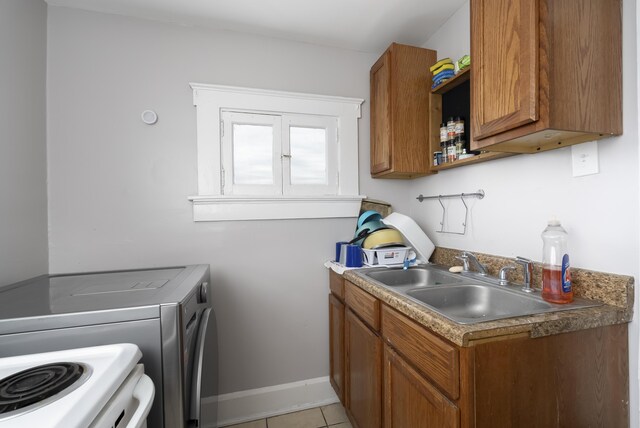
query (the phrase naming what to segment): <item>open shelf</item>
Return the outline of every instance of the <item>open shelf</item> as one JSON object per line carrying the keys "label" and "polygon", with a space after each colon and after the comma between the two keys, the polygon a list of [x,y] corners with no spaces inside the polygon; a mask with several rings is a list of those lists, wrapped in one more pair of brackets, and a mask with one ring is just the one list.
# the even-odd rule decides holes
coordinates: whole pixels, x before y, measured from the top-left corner
{"label": "open shelf", "polygon": [[432,93],[441,95],[447,92],[465,82],[470,79],[470,72],[471,68],[467,66],[467,68],[461,71],[453,77],[447,80],[431,90]]}
{"label": "open shelf", "polygon": [[[470,86],[471,68],[469,67],[460,72],[452,78],[444,82],[431,91],[431,121],[432,127],[438,128],[431,135],[431,152],[433,153],[440,150],[439,133],[439,123],[444,122],[447,117],[454,117],[459,116],[465,119],[465,134],[466,138],[470,138],[471,132],[471,127],[469,122],[470,114]],[[436,166],[431,166],[431,171],[436,172],[449,169],[483,162],[513,155],[513,153],[499,152],[482,152],[472,157]],[[470,145],[467,142],[467,151]]]}
{"label": "open shelf", "polygon": [[514,153],[499,152],[484,152],[469,158],[460,160],[457,160],[453,162],[431,167],[432,171],[439,171],[483,162],[490,160],[501,158],[509,156],[514,155]]}

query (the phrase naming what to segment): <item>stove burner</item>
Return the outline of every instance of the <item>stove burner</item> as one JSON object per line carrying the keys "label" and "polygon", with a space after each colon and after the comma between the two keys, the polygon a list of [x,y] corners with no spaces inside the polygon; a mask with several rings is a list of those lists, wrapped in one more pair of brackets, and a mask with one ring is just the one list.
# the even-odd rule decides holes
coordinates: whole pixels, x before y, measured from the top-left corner
{"label": "stove burner", "polygon": [[85,366],[75,363],[60,362],[33,367],[19,372],[0,380],[0,415],[18,410],[42,401],[66,389],[79,379],[85,371]]}

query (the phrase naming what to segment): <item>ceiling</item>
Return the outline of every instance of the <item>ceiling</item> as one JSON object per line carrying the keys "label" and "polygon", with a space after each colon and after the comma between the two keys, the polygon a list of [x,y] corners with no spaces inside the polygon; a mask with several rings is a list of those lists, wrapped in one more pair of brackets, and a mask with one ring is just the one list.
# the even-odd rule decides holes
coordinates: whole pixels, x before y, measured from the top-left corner
{"label": "ceiling", "polygon": [[392,41],[421,46],[466,0],[256,0],[46,0],[49,5],[60,6],[181,24],[203,26],[354,50],[380,54]]}

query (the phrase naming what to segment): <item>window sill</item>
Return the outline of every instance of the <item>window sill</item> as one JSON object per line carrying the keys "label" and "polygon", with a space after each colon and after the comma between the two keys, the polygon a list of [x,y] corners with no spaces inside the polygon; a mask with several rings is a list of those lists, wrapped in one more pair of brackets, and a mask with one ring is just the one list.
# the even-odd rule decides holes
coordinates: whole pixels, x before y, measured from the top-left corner
{"label": "window sill", "polygon": [[365,196],[354,195],[354,196],[265,197],[233,196],[192,196],[188,198],[193,204],[194,221],[266,220],[279,219],[343,218],[355,217],[359,215],[361,201]]}

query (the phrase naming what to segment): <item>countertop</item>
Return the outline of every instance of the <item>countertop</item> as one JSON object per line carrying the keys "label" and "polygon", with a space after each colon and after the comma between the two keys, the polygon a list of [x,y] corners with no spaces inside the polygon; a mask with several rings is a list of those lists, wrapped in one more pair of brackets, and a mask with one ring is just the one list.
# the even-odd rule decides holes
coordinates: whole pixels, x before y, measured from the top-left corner
{"label": "countertop", "polygon": [[[391,290],[362,278],[353,271],[346,271],[343,275],[345,279],[379,299],[383,302],[459,346],[472,346],[477,341],[521,334],[534,338],[567,332],[628,322],[632,319],[633,307],[634,278],[629,276],[597,272],[572,267],[572,280],[574,295],[602,302],[602,306],[551,313],[532,315],[467,325],[455,323],[427,307],[418,304]],[[431,261],[444,266],[454,265],[454,257],[461,251],[442,248],[437,248]],[[494,276],[499,268],[509,263],[509,259],[476,253],[479,260],[487,265],[490,274]],[[539,283],[541,267],[536,264],[533,285],[539,287]]]}

